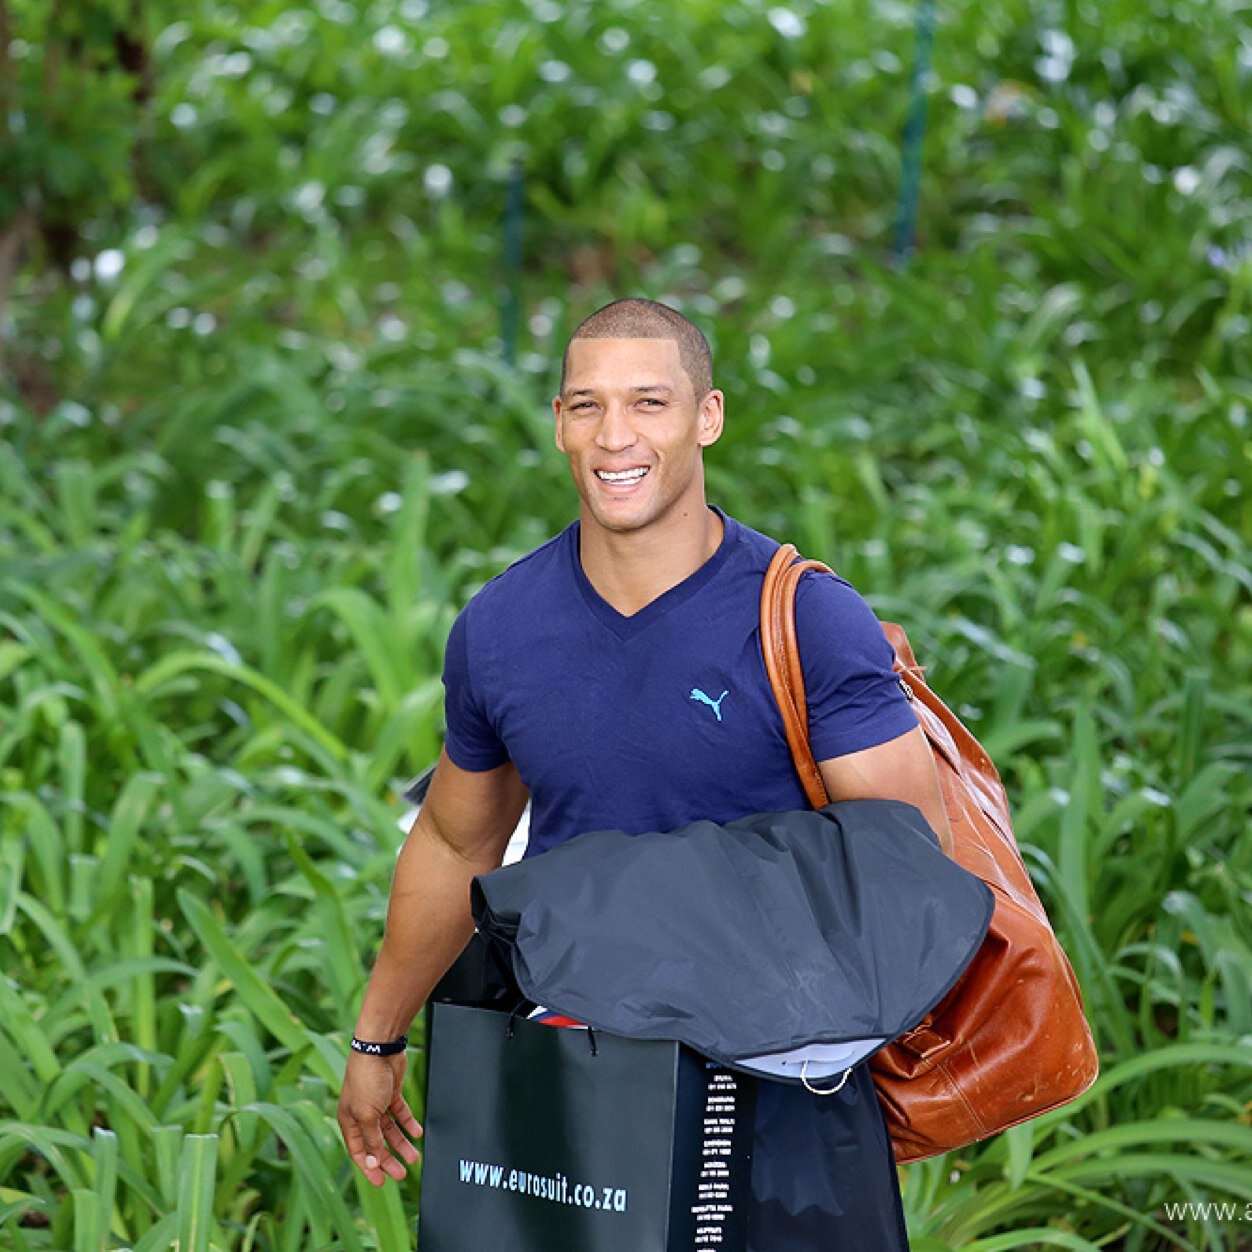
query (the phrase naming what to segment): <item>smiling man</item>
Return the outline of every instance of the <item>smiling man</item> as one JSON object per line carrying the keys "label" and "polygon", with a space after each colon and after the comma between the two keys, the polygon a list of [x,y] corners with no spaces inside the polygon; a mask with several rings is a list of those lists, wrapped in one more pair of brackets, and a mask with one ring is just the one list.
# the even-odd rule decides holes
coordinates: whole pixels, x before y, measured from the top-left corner
{"label": "smiling man", "polygon": [[[527,857],[590,830],[665,831],[702,819],[724,823],[755,813],[807,808],[765,670],[759,635],[759,602],[764,573],[778,544],[706,503],[703,455],[723,433],[724,397],[713,385],[711,353],[699,328],[666,305],[626,299],[602,308],[578,327],[567,348],[554,413],[556,446],[566,455],[579,500],[578,520],[482,588],[452,626],[445,665],[447,737],[429,794],[398,859],[384,940],[355,1031],[365,1050],[350,1055],[338,1116],[349,1152],[373,1184],[403,1176],[420,1129],[400,1094],[405,1054],[397,1041],[472,933],[469,880],[497,866],[529,794],[532,806]],[[885,1252],[908,1247],[892,1153],[868,1068],[861,1063],[838,1094],[824,1097],[781,1083],[761,1083],[753,1150],[752,1252]],[[894,798],[917,805],[947,847],[950,835],[929,750],[892,669],[892,652],[869,607],[845,581],[830,575],[805,575],[797,599],[797,627],[808,695],[812,745],[833,799]]]}

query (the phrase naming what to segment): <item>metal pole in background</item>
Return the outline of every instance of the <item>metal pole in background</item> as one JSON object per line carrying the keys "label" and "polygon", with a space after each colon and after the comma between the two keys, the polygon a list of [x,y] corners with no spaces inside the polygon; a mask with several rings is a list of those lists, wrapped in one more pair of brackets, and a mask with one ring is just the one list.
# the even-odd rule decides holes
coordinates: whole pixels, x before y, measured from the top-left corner
{"label": "metal pole in background", "polygon": [[896,266],[903,265],[914,250],[920,185],[922,153],[926,121],[926,87],[929,76],[936,18],[936,0],[920,0],[915,31],[915,53],[909,87],[910,98],[903,140],[901,187],[893,255]]}
{"label": "metal pole in background", "polygon": [[515,365],[520,311],[520,278],[522,262],[522,241],[524,194],[524,165],[521,156],[515,156],[511,161],[507,178],[504,210],[503,237],[504,284],[501,309],[501,334],[504,359],[510,365]]}

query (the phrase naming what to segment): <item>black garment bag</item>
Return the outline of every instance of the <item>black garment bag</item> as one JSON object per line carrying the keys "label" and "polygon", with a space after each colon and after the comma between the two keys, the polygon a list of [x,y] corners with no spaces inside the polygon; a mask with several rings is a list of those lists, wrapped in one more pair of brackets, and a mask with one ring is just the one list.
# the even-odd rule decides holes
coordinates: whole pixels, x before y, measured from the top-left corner
{"label": "black garment bag", "polygon": [[833,1078],[919,1022],[956,982],[986,935],[993,907],[992,892],[982,881],[946,857],[918,809],[895,800],[842,801],[817,810],[754,815],[722,826],[702,821],[671,831],[632,836],[610,831],[584,834],[546,853],[477,877],[472,885],[472,904],[479,931],[501,954],[526,998],[577,1020],[629,1038],[675,1040],[728,1066],[813,1086],[811,1061],[824,1045],[836,1061],[825,1070]]}

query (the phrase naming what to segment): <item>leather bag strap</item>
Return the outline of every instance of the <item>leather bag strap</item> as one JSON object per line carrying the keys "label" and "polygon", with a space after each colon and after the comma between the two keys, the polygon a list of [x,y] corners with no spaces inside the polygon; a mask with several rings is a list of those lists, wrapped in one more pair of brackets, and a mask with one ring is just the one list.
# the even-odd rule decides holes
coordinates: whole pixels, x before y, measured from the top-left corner
{"label": "leather bag strap", "polygon": [[762,589],[760,630],[763,655],[772,690],[783,720],[784,730],[796,770],[812,808],[821,808],[831,801],[809,743],[807,702],[795,622],[795,597],[800,578],[808,571],[832,573],[829,567],[818,561],[801,559],[794,545],[781,545],[768,567]]}

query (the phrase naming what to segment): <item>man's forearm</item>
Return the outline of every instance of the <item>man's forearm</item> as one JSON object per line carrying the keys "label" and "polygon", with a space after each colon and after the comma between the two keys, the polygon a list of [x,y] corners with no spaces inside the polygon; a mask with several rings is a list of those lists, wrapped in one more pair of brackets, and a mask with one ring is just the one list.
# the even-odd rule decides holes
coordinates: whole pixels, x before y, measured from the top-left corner
{"label": "man's forearm", "polygon": [[362,1039],[386,1041],[405,1033],[440,978],[463,949],[473,932],[469,890],[472,877],[495,867],[496,861],[468,861],[422,825],[420,817],[398,857],[389,903],[385,937],[369,982],[355,1032]]}

